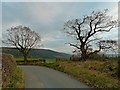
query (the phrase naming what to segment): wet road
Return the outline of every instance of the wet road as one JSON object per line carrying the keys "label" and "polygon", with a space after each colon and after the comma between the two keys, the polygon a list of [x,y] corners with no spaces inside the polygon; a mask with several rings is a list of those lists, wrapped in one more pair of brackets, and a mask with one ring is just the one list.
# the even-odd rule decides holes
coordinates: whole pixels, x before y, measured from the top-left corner
{"label": "wet road", "polygon": [[39,66],[18,66],[24,71],[25,77],[25,88],[89,88],[88,86],[72,78],[68,75],[64,73],[48,68]]}

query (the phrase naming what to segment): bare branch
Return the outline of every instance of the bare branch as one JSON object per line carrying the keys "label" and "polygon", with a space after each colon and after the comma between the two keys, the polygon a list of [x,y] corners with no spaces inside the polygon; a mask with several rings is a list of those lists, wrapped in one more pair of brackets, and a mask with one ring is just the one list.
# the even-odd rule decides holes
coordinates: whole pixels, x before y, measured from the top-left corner
{"label": "bare branch", "polygon": [[[81,19],[76,19],[67,21],[64,25],[64,29],[65,33],[66,33],[71,36],[75,38],[77,42],[78,41],[79,41],[79,45],[78,43],[74,44],[70,44],[70,46],[73,46],[77,48],[75,49],[79,49],[76,51],[80,51],[83,56],[81,56],[85,58],[88,53],[87,50],[88,52],[91,47],[94,48],[92,44],[88,44],[92,42],[96,42],[100,39],[94,38],[96,39],[93,39],[95,35],[97,35],[99,33],[103,33],[108,32],[112,29],[116,27],[117,27],[117,22],[118,24],[117,20],[112,20],[112,17],[108,15],[107,16],[108,9],[106,9],[102,11],[94,11],[90,14],[92,15],[85,16]],[[93,50],[95,51],[91,52],[91,54],[96,53],[101,51],[101,49],[106,48],[113,48],[111,47],[104,47],[102,46],[101,48],[100,44],[98,47],[100,48],[97,50]]]}

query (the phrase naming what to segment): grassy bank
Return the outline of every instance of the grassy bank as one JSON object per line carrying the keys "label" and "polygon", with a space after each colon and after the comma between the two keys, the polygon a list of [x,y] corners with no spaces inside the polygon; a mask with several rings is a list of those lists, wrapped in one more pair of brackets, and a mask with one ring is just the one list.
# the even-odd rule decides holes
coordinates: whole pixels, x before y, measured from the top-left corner
{"label": "grassy bank", "polygon": [[[118,83],[117,74],[116,76],[117,68],[117,61],[90,61],[91,60],[87,61],[83,62],[85,61],[78,62],[68,61],[62,61],[61,63],[61,61],[54,63],[48,63],[42,64],[40,65],[44,66],[58,70],[66,73],[72,76],[81,81],[86,83],[88,85],[92,87],[103,88],[110,88],[114,89],[115,88],[120,88],[119,84]],[[110,68],[111,66],[111,70]]]}
{"label": "grassy bank", "polygon": [[24,88],[24,74],[20,68],[16,68],[16,69],[13,73],[11,77],[9,78],[9,82],[6,88]]}
{"label": "grassy bank", "polygon": [[2,88],[24,88],[24,75],[21,69],[17,67],[17,64],[13,55],[7,54],[4,54],[0,55],[0,56],[2,59],[1,58],[2,62]]}

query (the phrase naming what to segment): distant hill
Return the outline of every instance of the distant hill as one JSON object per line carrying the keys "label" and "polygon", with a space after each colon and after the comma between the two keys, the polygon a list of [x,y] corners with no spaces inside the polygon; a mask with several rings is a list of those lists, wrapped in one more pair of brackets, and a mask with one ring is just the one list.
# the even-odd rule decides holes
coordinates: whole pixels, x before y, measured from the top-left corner
{"label": "distant hill", "polygon": [[[31,58],[31,57],[38,58],[48,58],[52,59],[58,57],[63,57],[68,58],[72,55],[69,54],[58,52],[52,50],[46,49],[32,49],[29,54],[28,57]],[[4,53],[11,54],[15,56],[15,58],[19,58],[23,57],[21,53],[15,48],[6,47],[2,47],[2,53]],[[1,51],[1,50],[0,49],[0,51]]]}

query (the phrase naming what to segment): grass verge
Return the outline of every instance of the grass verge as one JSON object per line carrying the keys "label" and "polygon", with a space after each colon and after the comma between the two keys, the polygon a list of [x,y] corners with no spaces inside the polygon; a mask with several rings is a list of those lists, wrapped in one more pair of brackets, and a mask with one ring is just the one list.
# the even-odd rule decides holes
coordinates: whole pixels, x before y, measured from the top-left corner
{"label": "grass verge", "polygon": [[17,67],[15,71],[13,73],[9,80],[9,82],[7,86],[7,88],[24,88],[24,74],[21,69]]}
{"label": "grass verge", "polygon": [[108,63],[99,61],[93,61],[79,62],[65,61],[61,61],[63,62],[49,63],[45,63],[40,65],[55,69],[56,70],[58,70],[66,73],[72,76],[81,81],[86,83],[88,85],[92,87],[99,88],[109,88],[114,89],[119,88],[120,90],[120,85],[117,83],[120,83],[120,81],[118,81],[117,77],[111,75],[113,74],[110,74],[114,72],[113,71],[109,72],[111,71],[107,70],[108,69],[107,66]]}

